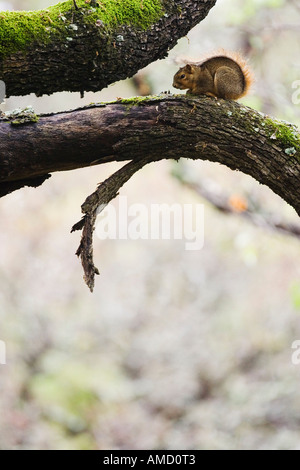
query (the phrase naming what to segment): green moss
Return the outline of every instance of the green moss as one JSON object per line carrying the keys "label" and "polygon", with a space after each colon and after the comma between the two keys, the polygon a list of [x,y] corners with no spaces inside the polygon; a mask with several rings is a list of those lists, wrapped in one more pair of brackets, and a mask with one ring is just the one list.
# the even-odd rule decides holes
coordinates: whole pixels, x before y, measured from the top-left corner
{"label": "green moss", "polygon": [[137,96],[128,98],[120,99],[117,100],[111,103],[118,103],[126,105],[130,105],[133,106],[142,104],[146,102],[151,102],[162,99],[161,98],[161,96],[151,95],[147,95],[149,96]]}
{"label": "green moss", "polygon": [[[45,44],[59,36],[70,42],[88,25],[93,25],[97,28],[104,30],[120,25],[131,25],[142,29],[146,29],[163,15],[162,0],[103,0],[99,1],[97,8],[91,6],[83,0],[77,0],[79,11],[75,10],[73,0],[68,0],[43,10],[35,11],[18,11],[0,12],[0,56],[4,57],[16,51],[25,51],[33,44]],[[124,37],[120,35],[118,40],[122,41]]]}
{"label": "green moss", "polygon": [[47,41],[50,35],[49,28],[51,21],[47,18],[48,14],[40,12],[1,12],[0,17],[0,55],[4,57],[13,51],[24,50],[29,44],[35,40],[39,42],[43,41]]}
{"label": "green moss", "polygon": [[10,112],[8,112],[4,113],[5,117],[5,120],[10,121],[11,125],[18,125],[34,123],[38,122],[39,118],[35,113],[32,107],[30,106],[27,107],[23,109],[18,108]]}
{"label": "green moss", "polygon": [[273,140],[279,142],[283,145],[285,153],[290,156],[294,156],[297,152],[300,153],[300,136],[298,128],[292,124],[279,122],[279,121],[268,118],[264,120],[265,126],[266,131],[269,131],[269,137]]}
{"label": "green moss", "polygon": [[95,22],[100,19],[105,25],[113,26],[120,25],[133,25],[146,30],[162,16],[163,13],[162,0],[103,0],[99,1],[99,8],[92,8],[86,5],[84,0],[79,0],[77,3],[80,8],[84,7],[92,11],[90,15],[85,19],[90,22]]}

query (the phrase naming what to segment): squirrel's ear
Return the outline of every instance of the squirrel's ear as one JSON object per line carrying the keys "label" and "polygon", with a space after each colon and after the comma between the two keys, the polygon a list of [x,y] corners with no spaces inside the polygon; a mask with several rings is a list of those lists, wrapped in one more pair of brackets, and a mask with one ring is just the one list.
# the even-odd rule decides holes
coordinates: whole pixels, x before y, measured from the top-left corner
{"label": "squirrel's ear", "polygon": [[192,73],[192,65],[191,64],[187,64],[185,67],[187,73]]}

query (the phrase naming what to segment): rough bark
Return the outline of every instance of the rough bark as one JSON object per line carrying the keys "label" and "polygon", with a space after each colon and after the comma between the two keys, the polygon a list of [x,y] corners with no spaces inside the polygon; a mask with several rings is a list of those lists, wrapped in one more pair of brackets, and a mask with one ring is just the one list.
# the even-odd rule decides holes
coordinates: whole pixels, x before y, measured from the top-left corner
{"label": "rough bark", "polygon": [[[300,216],[300,188],[299,183],[300,161],[300,137],[298,131],[294,126],[278,121],[232,101],[217,100],[206,97],[193,97],[185,95],[162,97],[149,97],[145,99],[125,100],[109,104],[88,107],[70,112],[41,116],[37,122],[20,125],[14,125],[6,121],[0,121],[0,191],[4,194],[11,183],[13,191],[18,180],[22,186],[22,180],[42,179],[52,172],[99,164],[104,162],[146,159],[150,162],[162,159],[173,159],[186,158],[208,160],[221,163],[250,175],[260,182],[268,186],[296,209]],[[1,184],[5,185],[5,191],[1,190]]]}
{"label": "rough bark", "polygon": [[[117,18],[113,11],[108,17],[108,9],[114,4],[120,5],[120,0],[102,0],[95,9],[82,0],[76,0],[80,10],[75,10],[72,0],[68,1],[39,12],[5,12],[0,15],[0,79],[6,83],[6,96],[34,93],[38,95],[49,94],[59,91],[98,91],[112,83],[132,76],[139,70],[155,60],[164,58],[180,37],[186,35],[190,29],[202,20],[214,5],[217,0],[151,0],[132,1],[137,7],[128,9],[134,16]],[[153,4],[161,8],[151,13]],[[30,22],[27,27],[26,21]]]}

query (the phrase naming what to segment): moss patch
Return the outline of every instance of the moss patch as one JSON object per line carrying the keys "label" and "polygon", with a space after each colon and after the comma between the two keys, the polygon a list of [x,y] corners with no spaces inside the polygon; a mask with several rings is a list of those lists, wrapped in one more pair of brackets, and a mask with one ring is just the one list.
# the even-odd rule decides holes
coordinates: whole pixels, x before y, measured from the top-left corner
{"label": "moss patch", "polygon": [[97,28],[110,29],[118,25],[131,25],[146,30],[162,16],[163,12],[162,0],[100,0],[97,7],[92,6],[84,0],[76,0],[79,10],[75,10],[73,0],[68,0],[43,10],[35,11],[18,11],[0,12],[0,56],[5,57],[16,51],[25,51],[33,44],[42,44],[47,43],[59,36],[68,41],[72,41],[78,35],[89,25],[93,25]]}
{"label": "moss patch", "polygon": [[23,50],[34,41],[40,42],[47,41],[50,37],[50,32],[49,28],[51,23],[51,19],[48,12],[0,12],[0,55],[4,57],[15,51]]}
{"label": "moss patch", "polygon": [[119,99],[115,101],[111,102],[111,104],[117,103],[134,106],[143,104],[146,102],[152,102],[157,100],[161,100],[162,97],[158,95],[150,95],[146,96],[138,96],[127,98]]}
{"label": "moss patch", "polygon": [[77,3],[80,8],[85,8],[89,10],[92,10],[86,20],[90,22],[95,22],[100,19],[105,24],[109,26],[124,25],[124,24],[136,26],[145,30],[158,20],[163,14],[162,0],[103,0],[99,1],[99,7],[95,8],[91,8],[89,5],[87,6],[84,0],[79,0]]}
{"label": "moss patch", "polygon": [[35,123],[38,122],[39,118],[35,113],[32,107],[30,106],[27,107],[23,109],[18,108],[10,112],[8,112],[4,113],[5,118],[2,120],[5,120],[10,121],[11,125],[15,125],[15,126],[19,125]]}
{"label": "moss patch", "polygon": [[300,152],[300,136],[299,131],[297,127],[289,123],[284,123],[268,118],[264,120],[266,128],[266,132],[269,128],[269,137],[273,140],[281,143],[284,148],[285,153],[290,156],[292,156]]}

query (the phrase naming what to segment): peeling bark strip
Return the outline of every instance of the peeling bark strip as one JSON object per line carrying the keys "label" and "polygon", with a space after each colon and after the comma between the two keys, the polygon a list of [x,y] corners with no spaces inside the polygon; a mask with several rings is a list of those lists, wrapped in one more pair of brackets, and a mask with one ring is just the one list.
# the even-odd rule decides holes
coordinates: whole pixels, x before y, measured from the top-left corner
{"label": "peeling bark strip", "polygon": [[84,279],[91,292],[93,292],[95,278],[95,274],[99,274],[99,271],[94,264],[93,257],[93,237],[94,227],[97,216],[106,206],[109,202],[117,196],[120,188],[140,169],[149,162],[145,158],[140,160],[130,162],[100,184],[94,193],[87,197],[81,208],[83,213],[85,214],[82,219],[73,226],[71,232],[78,230],[82,230],[82,235],[80,244],[76,253],[76,255],[80,257],[84,273]]}
{"label": "peeling bark strip", "polygon": [[82,0],[77,0],[78,10],[74,7],[73,0],[69,0],[44,10],[29,12],[0,12],[0,80],[5,81],[7,96],[35,93],[39,95],[62,91],[98,91],[112,83],[132,76],[139,70],[155,60],[164,58],[180,37],[185,36],[189,30],[202,20],[214,5],[217,0],[101,0],[96,8]]}
{"label": "peeling bark strip", "polygon": [[11,181],[11,191],[15,189],[16,181],[34,179],[55,171],[68,170],[113,161],[137,160],[145,159],[149,162],[161,159],[173,159],[186,158],[215,161],[250,175],[258,181],[268,186],[292,206],[300,216],[300,137],[298,129],[289,124],[275,120],[233,101],[217,100],[207,97],[194,97],[187,95],[163,97],[152,97],[120,100],[116,103],[96,105],[69,112],[42,116],[35,122],[28,122],[18,125],[0,119],[0,192],[2,181],[8,193]]}

